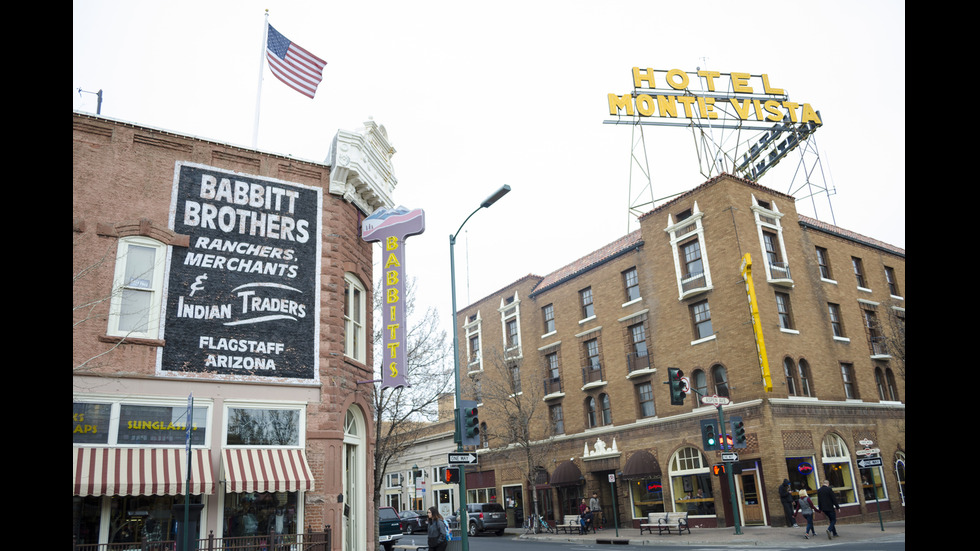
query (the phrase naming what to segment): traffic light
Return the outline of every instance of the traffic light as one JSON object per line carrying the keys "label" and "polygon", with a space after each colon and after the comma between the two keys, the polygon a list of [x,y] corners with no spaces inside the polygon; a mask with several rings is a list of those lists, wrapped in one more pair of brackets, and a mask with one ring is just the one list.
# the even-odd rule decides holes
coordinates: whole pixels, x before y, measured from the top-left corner
{"label": "traffic light", "polygon": [[740,416],[731,416],[731,431],[734,441],[734,448],[743,448],[747,447],[746,440],[744,422]]}
{"label": "traffic light", "polygon": [[461,444],[465,446],[480,446],[480,424],[478,414],[477,402],[470,400],[460,400],[462,414],[459,417],[461,421]]}
{"label": "traffic light", "polygon": [[713,474],[716,476],[726,476],[726,464],[714,464],[712,467]]}
{"label": "traffic light", "polygon": [[670,384],[670,401],[671,405],[683,405],[686,394],[685,395],[686,385],[682,379],[684,375],[682,370],[676,368],[668,367],[668,380],[665,384]]}
{"label": "traffic light", "polygon": [[458,467],[447,467],[444,472],[444,478],[443,482],[447,484],[458,484],[460,475]]}
{"label": "traffic light", "polygon": [[719,436],[717,428],[717,421],[709,419],[700,420],[703,446],[705,451],[716,451],[721,449],[719,442]]}

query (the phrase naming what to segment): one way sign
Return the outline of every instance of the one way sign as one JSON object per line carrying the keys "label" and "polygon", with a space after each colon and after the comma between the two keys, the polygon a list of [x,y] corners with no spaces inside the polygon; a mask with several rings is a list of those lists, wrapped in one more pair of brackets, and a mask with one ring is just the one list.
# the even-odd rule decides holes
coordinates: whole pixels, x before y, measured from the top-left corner
{"label": "one way sign", "polygon": [[448,461],[449,465],[473,465],[478,464],[478,457],[472,453],[448,453]]}

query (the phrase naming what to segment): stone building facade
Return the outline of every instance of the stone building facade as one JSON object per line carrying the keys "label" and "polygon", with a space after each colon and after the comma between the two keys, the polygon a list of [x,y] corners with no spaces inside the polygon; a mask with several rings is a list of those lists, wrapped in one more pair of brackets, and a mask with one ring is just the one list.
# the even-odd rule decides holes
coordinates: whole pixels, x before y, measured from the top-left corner
{"label": "stone building facade", "polygon": [[[170,507],[183,503],[185,491],[201,510],[199,535],[255,537],[258,543],[331,526],[333,549],[368,550],[375,528],[369,459],[373,429],[370,385],[362,383],[373,378],[371,336],[372,246],[360,239],[360,220],[378,208],[392,206],[391,148],[384,129],[369,121],[356,132],[340,131],[324,164],[271,154],[102,117],[73,113],[73,534],[78,544],[172,540],[177,519]],[[184,485],[190,455],[190,484]]]}
{"label": "stone building facade", "polygon": [[[638,526],[649,512],[688,512],[694,525],[719,526],[734,523],[729,481],[712,475],[712,466],[721,463],[721,451],[705,450],[701,421],[718,422],[718,409],[700,397],[726,397],[724,434],[731,435],[731,417],[743,419],[747,442],[734,466],[737,511],[742,523],[779,525],[785,523],[777,489],[784,479],[812,494],[827,477],[841,500],[843,521],[876,517],[878,504],[886,518],[904,518],[905,406],[904,346],[905,250],[798,214],[792,197],[744,179],[721,175],[640,217],[640,229],[545,276],[527,276],[458,311],[457,320],[466,393],[481,401],[480,415],[488,424],[479,466],[466,481],[493,480],[496,492],[515,505],[514,520],[537,509],[551,522],[577,512],[580,501],[597,493],[607,525],[612,525],[614,500],[620,526]],[[500,429],[513,421],[505,411],[516,401],[538,408],[530,423],[535,449],[515,460],[515,443]],[[748,252],[762,343],[772,388],[767,388],[742,269]],[[691,389],[682,405],[671,405],[666,368],[681,368]],[[869,456],[882,458],[882,468],[863,468],[860,461]]]}

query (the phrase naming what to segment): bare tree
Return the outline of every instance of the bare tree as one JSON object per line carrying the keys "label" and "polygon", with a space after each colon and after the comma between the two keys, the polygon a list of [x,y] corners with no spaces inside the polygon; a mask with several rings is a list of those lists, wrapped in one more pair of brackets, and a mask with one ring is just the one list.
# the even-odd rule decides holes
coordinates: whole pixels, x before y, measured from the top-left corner
{"label": "bare tree", "polygon": [[[374,503],[381,506],[381,492],[389,463],[400,455],[423,435],[437,415],[438,397],[452,387],[453,380],[450,343],[445,330],[441,328],[436,310],[431,307],[420,313],[416,311],[413,288],[415,281],[409,281],[405,292],[406,312],[409,327],[406,334],[406,379],[411,386],[394,389],[376,385],[374,389],[375,442],[374,451]],[[382,343],[380,323],[374,333],[374,342],[377,349]],[[380,293],[375,292],[375,311],[379,313],[382,303]],[[375,367],[376,376],[380,379],[381,363]],[[375,535],[378,544],[379,531],[376,524]],[[376,361],[384,356],[380,353],[375,353]],[[382,289],[383,285],[378,284],[375,289]]]}
{"label": "bare tree", "polygon": [[[485,351],[485,364],[488,368],[478,385],[485,411],[483,417],[491,420],[484,428],[488,444],[496,456],[518,469],[526,488],[532,492],[533,512],[537,517],[541,513],[535,488],[537,474],[554,455],[556,428],[544,399],[545,394],[544,375],[534,372],[524,358],[507,351]],[[538,522],[533,528],[537,532]]]}

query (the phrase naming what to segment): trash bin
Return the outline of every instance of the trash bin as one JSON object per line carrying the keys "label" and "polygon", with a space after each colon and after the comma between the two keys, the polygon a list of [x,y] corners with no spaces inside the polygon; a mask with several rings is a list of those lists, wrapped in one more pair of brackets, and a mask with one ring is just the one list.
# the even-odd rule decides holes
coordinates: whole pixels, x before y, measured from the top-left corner
{"label": "trash bin", "polygon": [[452,540],[447,543],[446,551],[461,551],[462,547],[462,543],[461,530],[457,529],[451,529]]}

